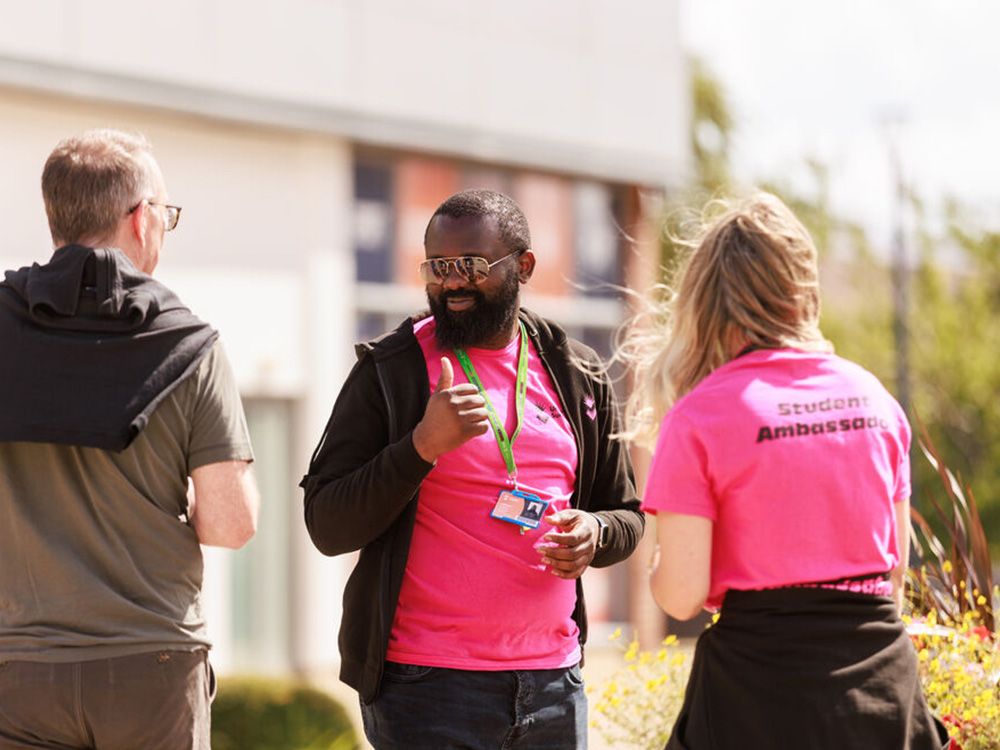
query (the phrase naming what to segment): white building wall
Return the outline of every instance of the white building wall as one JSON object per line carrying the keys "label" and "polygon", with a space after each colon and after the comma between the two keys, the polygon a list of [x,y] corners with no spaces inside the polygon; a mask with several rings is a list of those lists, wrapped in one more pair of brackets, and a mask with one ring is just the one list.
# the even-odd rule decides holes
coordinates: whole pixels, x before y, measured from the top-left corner
{"label": "white building wall", "polygon": [[445,152],[504,162],[513,162],[655,184],[677,180],[687,170],[688,154],[684,61],[678,31],[678,0],[508,0],[502,3],[459,0],[284,0],[280,3],[227,0],[178,0],[167,8],[139,6],[124,0],[38,0],[29,4],[3,0],[9,8],[0,24],[0,82],[120,99],[238,119],[280,121],[311,129],[333,130],[359,141]]}

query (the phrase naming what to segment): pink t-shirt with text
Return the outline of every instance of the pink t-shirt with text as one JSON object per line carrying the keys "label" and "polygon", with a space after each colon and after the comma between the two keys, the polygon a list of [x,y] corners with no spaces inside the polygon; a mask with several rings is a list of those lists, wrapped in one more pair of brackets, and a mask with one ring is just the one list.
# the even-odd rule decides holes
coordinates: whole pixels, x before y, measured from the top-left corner
{"label": "pink t-shirt with text", "polygon": [[[522,534],[519,526],[490,517],[501,490],[507,489],[507,471],[492,429],[442,456],[421,484],[414,531],[386,658],[401,663],[474,670],[551,669],[574,665],[581,659],[577,626],[571,617],[576,603],[575,581],[558,578],[541,565],[535,546],[552,527],[544,522]],[[529,351],[528,384],[523,424],[513,448],[517,469],[518,489],[535,494],[551,503],[545,515],[568,507],[574,489],[577,465],[577,447],[553,384],[532,345]],[[502,350],[468,349],[468,353],[498,415],[509,436],[516,428],[515,385],[520,336]],[[449,356],[457,384],[469,382],[453,353],[437,347],[432,317],[419,322],[414,330],[425,356],[432,391],[440,375],[440,357]]]}
{"label": "pink t-shirt with text", "polygon": [[899,405],[872,374],[855,364],[830,354],[781,349],[752,351],[718,368],[675,404],[663,420],[644,495],[643,508],[648,511],[667,511],[710,518],[713,522],[710,592],[706,606],[718,607],[728,589],[753,590],[890,572],[899,562],[893,502],[910,498],[910,428]]}

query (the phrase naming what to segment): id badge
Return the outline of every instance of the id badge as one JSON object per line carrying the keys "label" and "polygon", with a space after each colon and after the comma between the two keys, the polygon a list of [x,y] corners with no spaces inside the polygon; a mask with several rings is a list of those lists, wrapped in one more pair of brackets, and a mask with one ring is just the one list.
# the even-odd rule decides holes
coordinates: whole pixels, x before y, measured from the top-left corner
{"label": "id badge", "polygon": [[542,500],[538,495],[517,490],[505,490],[500,492],[498,499],[490,515],[496,519],[515,524],[523,528],[535,529],[540,525],[542,517],[550,502]]}

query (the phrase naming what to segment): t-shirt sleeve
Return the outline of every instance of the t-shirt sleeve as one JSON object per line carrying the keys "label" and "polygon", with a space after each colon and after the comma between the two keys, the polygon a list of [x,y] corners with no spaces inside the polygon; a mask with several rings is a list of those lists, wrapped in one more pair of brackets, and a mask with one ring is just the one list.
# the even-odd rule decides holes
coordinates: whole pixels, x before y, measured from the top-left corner
{"label": "t-shirt sleeve", "polygon": [[654,512],[666,511],[704,517],[713,521],[717,520],[717,506],[708,475],[707,451],[692,423],[675,409],[667,414],[662,423],[650,468],[643,498],[642,510]]}
{"label": "t-shirt sleeve", "polygon": [[253,455],[243,407],[229,360],[220,341],[216,343],[195,372],[195,391],[191,404],[191,433],[188,457],[188,472],[209,464],[234,460],[253,461]]}
{"label": "t-shirt sleeve", "polygon": [[899,432],[898,436],[900,452],[896,462],[894,482],[893,501],[898,503],[911,497],[911,478],[910,449],[912,438],[911,428],[901,407],[896,403],[896,408],[898,415]]}

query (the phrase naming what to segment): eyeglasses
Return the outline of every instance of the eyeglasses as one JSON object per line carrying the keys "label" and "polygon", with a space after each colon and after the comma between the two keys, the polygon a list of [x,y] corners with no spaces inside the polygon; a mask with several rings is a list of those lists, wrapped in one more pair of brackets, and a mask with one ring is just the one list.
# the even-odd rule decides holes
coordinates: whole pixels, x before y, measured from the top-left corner
{"label": "eyeglasses", "polygon": [[484,282],[494,266],[509,258],[519,255],[523,250],[517,250],[491,263],[487,259],[480,256],[464,256],[449,258],[434,258],[423,261],[419,266],[419,272],[422,279],[425,283],[444,283],[450,275],[453,267],[459,276],[467,281],[477,284]]}
{"label": "eyeglasses", "polygon": [[175,229],[178,225],[182,207],[162,203],[158,203],[145,199],[143,199],[129,210],[129,214],[133,213],[144,202],[151,206],[156,206],[163,209],[164,231],[169,232]]}

